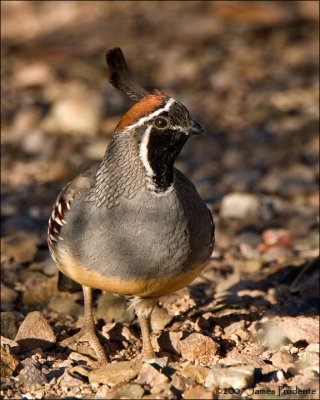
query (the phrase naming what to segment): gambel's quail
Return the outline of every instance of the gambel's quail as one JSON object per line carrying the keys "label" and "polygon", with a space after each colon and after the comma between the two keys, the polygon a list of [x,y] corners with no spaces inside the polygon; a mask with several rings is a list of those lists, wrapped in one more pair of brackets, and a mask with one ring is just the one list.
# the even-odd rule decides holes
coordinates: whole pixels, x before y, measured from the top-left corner
{"label": "gambel's quail", "polygon": [[106,60],[111,74],[110,83],[135,103],[120,120],[115,129],[101,163],[78,176],[63,189],[56,201],[49,221],[48,242],[52,257],[60,271],[83,286],[85,313],[85,322],[79,333],[66,341],[76,340],[85,335],[100,360],[106,360],[105,353],[96,335],[92,307],[92,288],[124,295],[130,295],[141,328],[144,357],[151,358],[155,357],[150,338],[150,315],[158,297],[178,290],[190,283],[204,268],[212,251],[214,236],[214,225],[210,212],[200,197],[194,185],[178,170],[173,167],[175,160],[188,138],[203,133],[201,126],[191,118],[189,111],[179,102],[157,90],[148,92],[131,79],[121,48],[114,48],[107,53]]}

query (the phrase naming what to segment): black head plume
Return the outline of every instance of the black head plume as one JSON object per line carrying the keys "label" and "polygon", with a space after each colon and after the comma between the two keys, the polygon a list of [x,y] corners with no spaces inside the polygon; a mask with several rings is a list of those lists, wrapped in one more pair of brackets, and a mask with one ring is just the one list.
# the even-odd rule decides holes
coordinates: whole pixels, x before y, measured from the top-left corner
{"label": "black head plume", "polygon": [[150,94],[148,91],[147,91],[131,78],[122,50],[118,47],[109,50],[106,54],[106,62],[108,67],[111,74],[109,79],[110,83],[122,93],[128,97],[132,100],[137,101]]}

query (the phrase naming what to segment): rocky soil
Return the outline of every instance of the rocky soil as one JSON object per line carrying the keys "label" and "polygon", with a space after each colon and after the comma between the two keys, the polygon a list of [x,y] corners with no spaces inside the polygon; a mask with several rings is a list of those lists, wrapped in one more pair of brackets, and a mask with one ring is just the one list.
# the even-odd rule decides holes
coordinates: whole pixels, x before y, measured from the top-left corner
{"label": "rocky soil", "polygon": [[[223,398],[282,399],[319,399],[319,215],[318,48],[319,4],[315,1],[259,2],[225,1],[191,2],[108,2],[2,1],[2,198],[1,281],[1,397],[32,399],[59,398],[204,399]],[[83,325],[83,304],[81,292],[61,292],[57,290],[57,270],[50,258],[46,242],[47,221],[55,198],[65,183],[102,157],[109,138],[119,118],[131,104],[108,84],[104,58],[105,50],[120,45],[140,83],[149,88],[156,87],[180,100],[205,127],[207,136],[189,141],[175,165],[191,178],[212,211],[216,225],[216,244],[208,267],[189,287],[160,299],[152,317],[152,339],[158,358],[147,362],[139,359],[141,348],[140,330],[136,318],[127,308],[126,299],[95,290],[95,312],[100,337],[109,357],[108,365],[98,365],[91,350],[85,342],[63,349],[60,342]]]}

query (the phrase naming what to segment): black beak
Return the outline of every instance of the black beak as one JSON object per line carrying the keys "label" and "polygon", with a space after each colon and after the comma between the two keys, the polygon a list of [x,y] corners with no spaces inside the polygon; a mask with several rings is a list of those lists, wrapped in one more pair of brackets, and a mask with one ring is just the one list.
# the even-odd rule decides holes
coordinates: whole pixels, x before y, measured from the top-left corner
{"label": "black beak", "polygon": [[196,121],[192,120],[192,123],[188,130],[188,134],[191,135],[202,135],[204,134],[204,130],[200,124]]}

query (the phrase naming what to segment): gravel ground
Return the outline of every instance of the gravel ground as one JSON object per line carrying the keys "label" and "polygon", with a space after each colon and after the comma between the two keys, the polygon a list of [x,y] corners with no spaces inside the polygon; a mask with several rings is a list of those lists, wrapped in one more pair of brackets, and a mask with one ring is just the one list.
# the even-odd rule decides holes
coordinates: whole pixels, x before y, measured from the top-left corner
{"label": "gravel ground", "polygon": [[[3,1],[2,6],[2,188],[1,297],[1,397],[30,399],[55,398],[211,399],[215,398],[290,399],[319,399],[319,216],[318,48],[319,6],[317,1],[258,2],[230,1],[167,2]],[[160,89],[184,103],[205,127],[208,135],[188,142],[175,165],[191,178],[212,211],[216,225],[216,244],[208,267],[189,287],[160,299],[152,317],[152,339],[158,358],[149,362],[140,361],[141,343],[139,326],[135,317],[128,309],[125,298],[94,291],[95,311],[100,338],[108,353],[109,363],[102,367],[97,364],[92,351],[85,342],[66,349],[58,344],[83,325],[83,304],[81,292],[70,293],[57,291],[57,270],[50,258],[46,242],[47,221],[55,198],[65,183],[102,157],[109,138],[119,118],[130,104],[108,84],[104,58],[105,50],[115,46],[122,46],[130,66],[143,86]]]}

